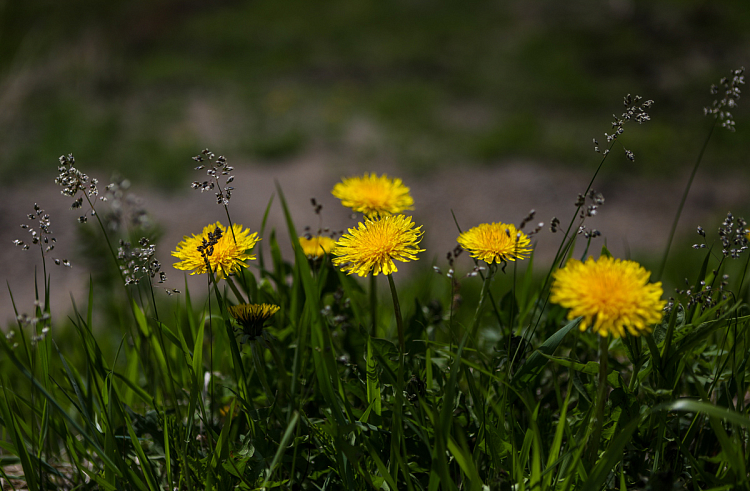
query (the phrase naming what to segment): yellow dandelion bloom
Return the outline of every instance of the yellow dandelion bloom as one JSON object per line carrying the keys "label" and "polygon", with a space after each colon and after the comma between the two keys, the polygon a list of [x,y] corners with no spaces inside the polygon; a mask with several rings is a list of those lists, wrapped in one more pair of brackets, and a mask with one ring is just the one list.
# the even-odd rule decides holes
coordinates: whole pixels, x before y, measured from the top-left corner
{"label": "yellow dandelion bloom", "polygon": [[228,307],[228,312],[242,327],[243,334],[250,339],[254,339],[260,336],[264,327],[264,323],[280,310],[280,307],[276,305],[263,303],[265,304],[241,304]]}
{"label": "yellow dandelion bloom", "polygon": [[[171,254],[182,261],[172,264],[176,269],[192,271],[190,275],[207,273],[208,270],[204,256],[208,258],[211,270],[216,273],[219,280],[225,278],[230,274],[237,272],[242,267],[247,267],[245,260],[253,260],[257,258],[249,252],[259,240],[256,233],[249,234],[249,230],[243,229],[241,225],[234,224],[231,231],[220,223],[216,223],[205,227],[200,235],[184,236],[182,241],[177,245],[177,249]],[[215,234],[218,228],[220,234]]]}
{"label": "yellow dandelion bloom", "polygon": [[344,179],[333,187],[332,193],[335,197],[339,198],[344,206],[351,208],[356,212],[360,212],[369,217],[381,215],[396,214],[413,209],[414,200],[409,193],[409,188],[405,186],[400,178],[389,179],[385,174],[379,177],[375,174],[366,174],[362,177],[353,177]]}
{"label": "yellow dandelion bloom", "polygon": [[525,259],[531,252],[529,237],[518,229],[512,224],[493,223],[480,225],[460,234],[457,240],[461,247],[470,252],[471,256],[490,264],[497,262],[521,260]]}
{"label": "yellow dandelion bloom", "polygon": [[569,309],[568,320],[583,316],[580,327],[582,331],[591,325],[593,331],[602,336],[613,335],[616,339],[625,335],[626,330],[632,335],[638,335],[643,332],[650,332],[652,324],[660,321],[665,303],[661,298],[663,291],[661,283],[649,283],[650,272],[634,261],[615,259],[603,255],[597,262],[590,256],[585,263],[571,259],[564,268],[557,270],[554,274],[554,282],[551,288],[551,301]]}
{"label": "yellow dandelion bloom", "polygon": [[336,242],[332,238],[325,236],[315,236],[309,239],[305,237],[300,237],[299,242],[305,255],[310,259],[317,259],[321,257],[325,254],[330,254]]}
{"label": "yellow dandelion bloom", "polygon": [[390,215],[375,219],[368,219],[358,224],[358,228],[350,228],[336,243],[332,253],[336,257],[332,260],[334,265],[341,266],[343,271],[348,274],[355,273],[361,276],[367,276],[371,271],[375,275],[382,273],[388,275],[398,270],[392,260],[406,262],[419,259],[415,255],[424,250],[417,248],[423,233],[420,226],[415,227],[411,217],[407,217],[403,215]]}

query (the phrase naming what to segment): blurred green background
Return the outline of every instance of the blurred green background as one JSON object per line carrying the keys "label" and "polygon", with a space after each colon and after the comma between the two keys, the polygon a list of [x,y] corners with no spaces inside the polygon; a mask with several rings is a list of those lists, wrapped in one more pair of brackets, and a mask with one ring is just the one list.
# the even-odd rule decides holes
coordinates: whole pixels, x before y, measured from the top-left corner
{"label": "blurred green background", "polygon": [[[662,177],[684,171],[694,159],[709,123],[701,109],[713,100],[708,86],[746,62],[750,48],[750,3],[746,0],[596,0],[565,2],[408,0],[404,1],[298,0],[272,1],[121,0],[0,0],[0,171],[5,184],[27,179],[39,170],[52,177],[58,155],[71,152],[90,170],[96,166],[166,188],[183,187],[191,179],[189,158],[205,146],[234,158],[271,164],[321,151],[338,162],[390,161],[415,172],[427,172],[436,166],[485,165],[513,158],[525,158],[565,167],[595,161],[591,139],[611,130],[611,113],[622,113],[621,97],[630,92],[654,100],[651,124],[627,126],[624,144],[636,152],[636,162],[617,171]],[[703,167],[733,173],[745,166],[747,142],[722,130]],[[735,116],[738,127],[747,127],[750,117],[743,100]]]}

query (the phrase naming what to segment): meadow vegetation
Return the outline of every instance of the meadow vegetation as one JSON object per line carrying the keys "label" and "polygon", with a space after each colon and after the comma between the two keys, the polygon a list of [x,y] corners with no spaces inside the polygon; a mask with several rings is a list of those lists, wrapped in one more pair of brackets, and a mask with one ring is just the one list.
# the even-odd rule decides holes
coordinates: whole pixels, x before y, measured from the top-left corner
{"label": "meadow vegetation", "polygon": [[[34,205],[17,248],[40,257],[35,312],[16,312],[17,322],[0,337],[0,478],[5,489],[193,490],[197,489],[582,490],[750,490],[748,383],[748,233],[746,221],[730,213],[718,227],[699,228],[690,263],[671,260],[672,239],[651,273],[632,259],[613,258],[586,220],[596,214],[604,199],[594,188],[597,175],[613,156],[638,159],[625,135],[638,123],[649,124],[652,101],[628,95],[609,132],[595,144],[600,165],[571,208],[548,224],[537,223],[533,210],[521,223],[466,224],[445,216],[445,226],[456,228],[456,246],[435,264],[420,264],[422,227],[407,214],[420,205],[410,197],[407,183],[384,175],[345,176],[332,192],[362,220],[343,234],[299,229],[279,186],[267,205],[283,208],[293,254],[284,258],[274,230],[244,228],[242,212],[231,208],[233,169],[227,159],[206,149],[196,156],[195,198],[216,201],[217,222],[196,225],[179,244],[156,244],[156,232],[137,217],[123,215],[117,183],[101,188],[69,154],[59,158],[57,182],[98,247],[111,274],[106,294],[98,298],[93,280],[86,300],[74,299],[70,315],[49,311],[50,269],[70,264],[55,254],[51,220],[64,221]],[[734,129],[733,114],[745,76],[740,68],[712,88],[716,101],[705,110],[710,125],[693,167],[683,170],[686,199],[707,145],[716,132]],[[203,292],[180,287],[164,271],[165,248],[176,258],[175,268],[206,277]],[[535,234],[556,233],[560,240],[551,265],[535,265]],[[664,291],[661,281],[666,269],[679,270],[689,283],[675,291]],[[410,278],[399,276],[400,263],[418,261],[419,271]]]}

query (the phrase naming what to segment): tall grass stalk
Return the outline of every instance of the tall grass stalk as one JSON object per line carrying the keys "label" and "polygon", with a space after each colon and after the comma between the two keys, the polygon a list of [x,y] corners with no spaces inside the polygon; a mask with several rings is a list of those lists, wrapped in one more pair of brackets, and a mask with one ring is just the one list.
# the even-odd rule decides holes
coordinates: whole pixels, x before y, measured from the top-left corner
{"label": "tall grass stalk", "polygon": [[660,264],[655,277],[656,281],[662,278],[667,262],[669,254],[679,221],[695,177],[704,155],[712,136],[718,120],[715,118],[701,147],[685,186],[673,220],[668,238]]}

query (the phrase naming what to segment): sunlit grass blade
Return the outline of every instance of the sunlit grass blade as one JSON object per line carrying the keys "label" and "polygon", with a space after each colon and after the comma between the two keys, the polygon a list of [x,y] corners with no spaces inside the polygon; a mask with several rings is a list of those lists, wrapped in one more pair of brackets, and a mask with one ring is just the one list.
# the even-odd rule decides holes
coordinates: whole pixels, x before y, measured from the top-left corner
{"label": "sunlit grass blade", "polygon": [[99,456],[107,469],[111,471],[119,477],[123,476],[120,470],[110,459],[105,452],[98,444],[67,412],[49,392],[31,374],[15,355],[4,336],[0,336],[0,344],[5,351],[9,359],[21,373],[25,377],[33,384],[44,398],[48,400],[61,416],[86,440],[91,444],[93,449]]}

